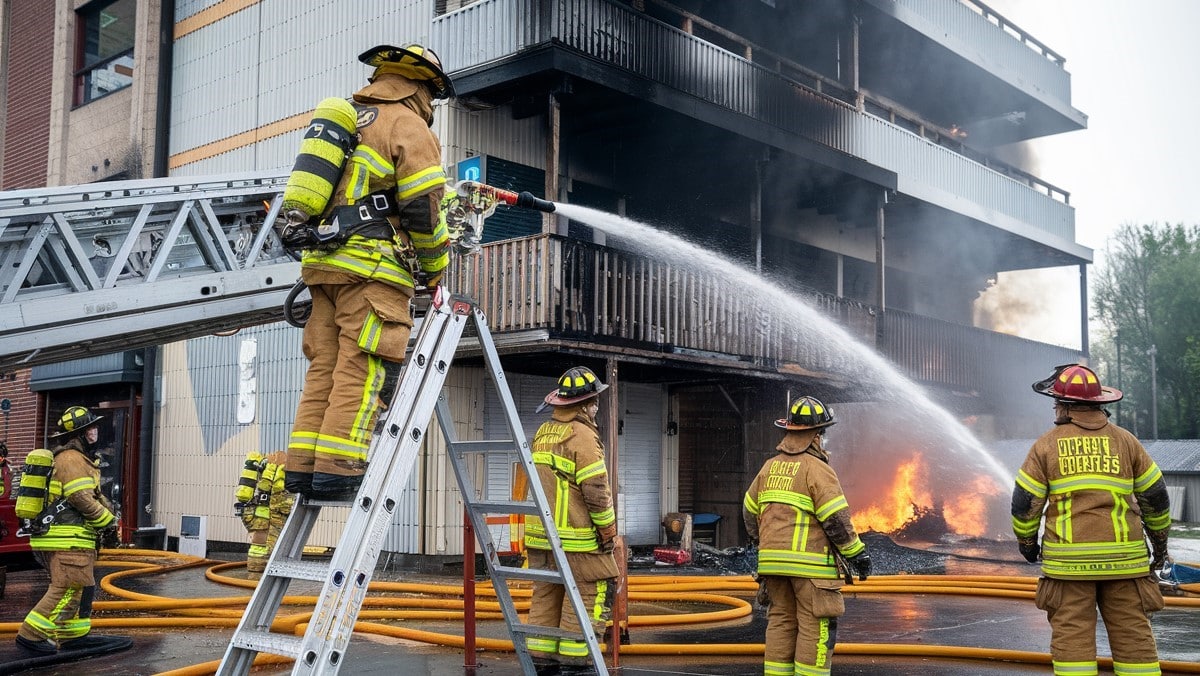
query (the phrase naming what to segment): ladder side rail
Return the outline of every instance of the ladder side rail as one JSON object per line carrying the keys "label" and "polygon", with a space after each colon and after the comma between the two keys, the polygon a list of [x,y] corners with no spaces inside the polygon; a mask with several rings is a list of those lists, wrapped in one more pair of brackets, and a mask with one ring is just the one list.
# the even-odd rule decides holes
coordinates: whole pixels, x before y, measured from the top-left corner
{"label": "ladder side rail", "polygon": [[13,218],[5,216],[6,217],[0,217],[0,238],[2,238],[4,233],[11,222]]}
{"label": "ladder side rail", "polygon": [[173,195],[259,189],[265,191],[274,188],[282,191],[290,174],[247,172],[233,175],[194,176],[175,176],[36,188],[7,191],[0,191],[0,210],[17,207],[38,206],[45,208],[65,204],[87,202],[102,203],[106,200],[127,197],[150,199],[160,196],[169,198]]}
{"label": "ladder side rail", "polygon": [[[290,579],[273,574],[272,569],[277,562],[283,560],[299,560],[306,542],[320,513],[320,508],[304,504],[299,496],[277,539],[276,545],[272,550],[266,570],[250,599],[233,635],[237,637],[247,631],[268,631],[290,584]],[[220,676],[241,676],[248,673],[254,661],[257,651],[236,646],[231,639],[216,673]]]}
{"label": "ladder side rail", "polygon": [[507,384],[495,344],[481,309],[476,308],[476,321],[479,343],[488,372],[500,397],[510,435],[519,442],[520,457],[528,477],[528,486],[534,497],[534,501],[541,509],[541,517],[557,568],[562,573],[563,583],[579,622],[593,665],[599,676],[606,676],[608,672],[600,646],[573,575],[550,509],[548,499],[544,493],[532,455],[517,413],[517,408]]}
{"label": "ladder side rail", "polygon": [[51,213],[71,214],[73,219],[83,219],[93,212],[128,210],[148,204],[157,206],[175,204],[190,200],[211,199],[245,198],[247,204],[254,204],[261,209],[261,199],[270,199],[283,191],[284,185],[265,185],[230,188],[201,188],[192,190],[167,192],[156,194],[109,196],[92,199],[75,199],[51,203],[6,204],[0,199],[0,215],[16,218],[16,223],[33,222],[39,217]]}
{"label": "ladder side rail", "polygon": [[[416,463],[433,411],[465,325],[465,316],[453,314],[449,303],[426,315],[418,343],[414,349],[412,368],[406,368],[383,429],[373,437],[369,456],[373,458],[356,504],[335,552],[331,572],[302,643],[293,674],[335,674],[340,667],[390,523],[397,499],[389,492],[402,490]],[[405,400],[397,397],[412,388],[416,382],[416,396]],[[381,447],[391,447],[386,459],[380,455]],[[339,574],[343,576],[340,584],[329,585]],[[376,496],[368,506],[362,495]]]}
{"label": "ladder side rail", "polygon": [[[514,649],[525,673],[533,673],[534,666],[521,630],[526,624],[522,623],[506,579],[498,574],[500,563],[486,518],[486,513],[476,508],[476,488],[470,476],[462,454],[453,448],[458,436],[444,391],[438,402],[436,412],[441,430],[447,441],[447,452],[458,483],[465,510],[475,533],[476,539],[486,557],[489,575],[513,643]],[[474,556],[474,551],[465,552],[463,557]],[[486,482],[483,487],[486,494]]]}

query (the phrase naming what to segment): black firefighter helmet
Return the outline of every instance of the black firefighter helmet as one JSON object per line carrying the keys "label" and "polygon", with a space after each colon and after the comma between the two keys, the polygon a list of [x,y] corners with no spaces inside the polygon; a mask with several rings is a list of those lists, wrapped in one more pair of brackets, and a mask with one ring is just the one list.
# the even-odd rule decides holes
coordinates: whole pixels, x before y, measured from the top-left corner
{"label": "black firefighter helmet", "polygon": [[831,411],[820,401],[814,397],[803,396],[797,399],[790,405],[787,417],[777,420],[774,425],[781,428],[794,431],[825,428],[837,424]]}

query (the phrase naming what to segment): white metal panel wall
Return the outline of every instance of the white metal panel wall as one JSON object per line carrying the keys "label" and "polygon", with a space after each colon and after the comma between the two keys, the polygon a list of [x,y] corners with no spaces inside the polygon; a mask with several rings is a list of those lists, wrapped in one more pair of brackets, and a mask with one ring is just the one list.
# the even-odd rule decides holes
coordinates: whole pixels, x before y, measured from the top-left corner
{"label": "white metal panel wall", "polygon": [[[456,477],[446,451],[445,441],[435,417],[430,422],[422,457],[423,467],[422,474],[425,515],[421,522],[424,527],[424,539],[419,552],[428,555],[463,555],[464,512]],[[483,368],[451,365],[444,387],[459,440],[485,439],[481,413]]]}
{"label": "white metal panel wall", "polygon": [[546,124],[544,115],[518,120],[512,119],[510,106],[504,106],[488,110],[469,110],[458,101],[448,105],[440,107],[435,113],[435,127],[443,143],[444,152],[443,165],[449,166],[471,156],[490,155],[535,168],[544,168],[546,157]]}
{"label": "white metal panel wall", "polygon": [[663,386],[632,383],[622,383],[620,389],[622,432],[618,437],[618,486],[620,497],[620,532],[624,534],[629,545],[659,544],[662,514],[660,488],[663,429],[662,413],[665,394]]}
{"label": "white metal panel wall", "polygon": [[[428,43],[434,0],[372,0],[352,3],[323,0],[265,0],[176,39],[173,56],[170,152],[176,154],[312,110],[318,101],[328,96],[347,96],[365,83],[370,70],[356,59],[358,54],[378,44]],[[281,163],[242,165],[240,171],[281,168]],[[197,10],[180,0],[176,7],[191,16]],[[298,139],[289,143],[287,166],[291,161]],[[272,161],[272,154],[250,159]],[[212,173],[212,166],[196,173]]]}

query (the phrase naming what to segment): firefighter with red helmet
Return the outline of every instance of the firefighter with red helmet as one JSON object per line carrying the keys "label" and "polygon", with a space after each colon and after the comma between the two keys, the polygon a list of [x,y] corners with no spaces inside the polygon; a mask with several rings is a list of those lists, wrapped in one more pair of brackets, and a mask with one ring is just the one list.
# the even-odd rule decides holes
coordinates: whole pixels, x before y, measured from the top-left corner
{"label": "firefighter with red helmet", "polygon": [[62,443],[53,450],[54,457],[46,503],[40,524],[49,528],[31,535],[31,549],[43,556],[50,575],[50,585],[44,596],[26,616],[17,634],[16,643],[22,649],[33,654],[51,654],[61,650],[85,650],[129,639],[90,635],[92,603],[95,591],[94,566],[97,556],[98,542],[114,532],[117,526],[115,513],[100,489],[100,472],[95,454],[99,433],[97,425],[103,419],[81,406],[70,406],[57,421],[57,433],[50,437]]}
{"label": "firefighter with red helmet", "polygon": [[[552,419],[540,425],[532,441],[532,456],[543,491],[552,506],[553,518],[574,579],[596,635],[601,636],[610,618],[618,571],[613,553],[617,534],[616,518],[604,454],[596,421],[600,394],[608,387],[587,367],[572,367],[560,377],[557,387],[547,394],[537,411],[553,406]],[[525,642],[539,674],[593,674],[586,641],[548,636],[529,635]],[[582,629],[561,584],[534,581],[528,623],[578,633]],[[537,516],[526,516],[525,541],[529,568],[553,570],[556,564],[543,525]]]}
{"label": "firefighter with red helmet", "polygon": [[850,519],[850,510],[835,471],[829,464],[823,437],[826,429],[836,423],[831,411],[817,398],[805,396],[793,401],[786,417],[777,421],[775,425],[786,430],[775,455],[762,466],[744,496],[743,516],[751,541],[759,547],[757,571],[762,589],[759,599],[769,603],[764,651],[764,675],[829,674],[836,640],[837,619],[845,612],[841,591],[843,571],[838,568],[840,557],[864,581],[870,572],[870,558]]}
{"label": "firefighter with red helmet", "polygon": [[[369,84],[354,94],[357,140],[328,203],[321,214],[305,214],[285,201],[289,225],[320,219],[312,231],[332,238],[302,251],[302,278],[312,295],[311,313],[304,327],[303,352],[310,362],[287,449],[286,482],[288,491],[326,499],[352,498],[363,478],[370,439],[382,402],[380,395],[389,368],[400,368],[413,324],[409,307],[416,285],[435,286],[449,261],[447,229],[440,212],[445,182],[439,140],[431,130],[434,100],[453,96],[452,85],[434,51],[416,44],[401,48],[382,44],[359,55],[360,61],[374,68]],[[302,157],[294,173],[318,160]]]}
{"label": "firefighter with red helmet", "polygon": [[1097,607],[1104,622],[1112,652],[1114,673],[1120,676],[1161,674],[1148,615],[1165,606],[1152,569],[1161,568],[1168,559],[1169,499],[1162,473],[1135,436],[1110,421],[1103,406],[1121,400],[1122,392],[1102,385],[1094,371],[1077,363],[1057,367],[1051,376],[1032,385],[1035,392],[1055,399],[1055,426],[1034,443],[1016,477],[1012,498],[1012,521],[1020,552],[1031,563],[1042,561],[1042,577],[1038,583],[1035,604],[1046,612],[1052,631],[1051,646],[1054,674],[1097,674],[1096,639]]}

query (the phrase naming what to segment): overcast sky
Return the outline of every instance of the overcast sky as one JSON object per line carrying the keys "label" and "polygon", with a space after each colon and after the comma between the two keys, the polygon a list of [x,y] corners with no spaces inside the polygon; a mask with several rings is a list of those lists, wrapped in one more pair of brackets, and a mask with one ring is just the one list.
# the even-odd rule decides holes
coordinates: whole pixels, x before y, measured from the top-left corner
{"label": "overcast sky", "polygon": [[[1088,129],[1032,142],[1037,162],[1034,173],[1068,192],[1076,213],[1076,241],[1096,251],[1096,263],[1102,265],[1106,239],[1123,223],[1200,223],[1200,67],[1200,0],[989,0],[985,3],[1066,59],[1066,69],[1071,75],[1073,106],[1088,116]],[[1057,299],[1039,310],[1043,318],[1025,322],[1019,333],[1024,337],[1074,347],[1080,345],[1078,276],[1073,269],[1015,282],[1012,290],[1027,297],[1042,293],[1047,282],[1063,286]],[[1089,282],[1097,278],[1096,265],[1089,266]]]}

